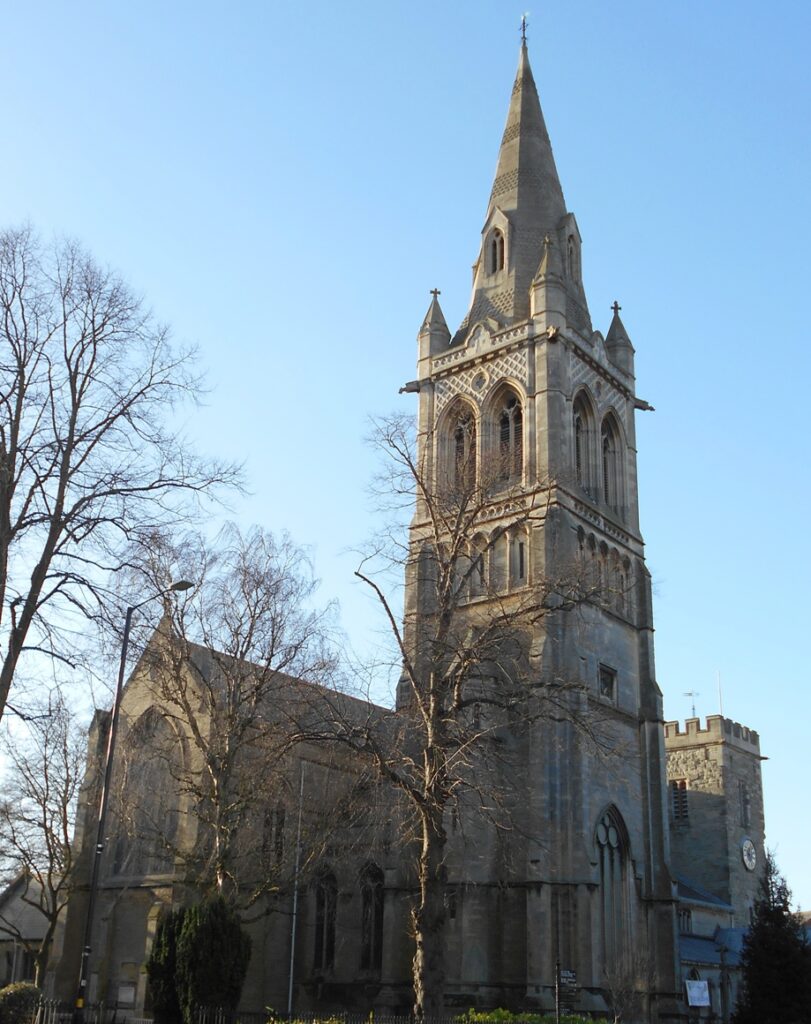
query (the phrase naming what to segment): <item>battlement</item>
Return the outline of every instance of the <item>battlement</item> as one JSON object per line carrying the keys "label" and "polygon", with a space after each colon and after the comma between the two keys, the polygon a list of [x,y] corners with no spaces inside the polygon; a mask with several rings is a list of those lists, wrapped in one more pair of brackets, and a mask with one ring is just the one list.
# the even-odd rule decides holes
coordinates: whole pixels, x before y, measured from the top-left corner
{"label": "battlement", "polygon": [[702,728],[701,718],[687,718],[683,730],[679,722],[673,721],[664,723],[666,749],[672,749],[678,747],[691,746],[697,743],[725,742],[755,754],[760,754],[759,736],[757,732],[720,715],[709,715],[706,719],[706,726]]}

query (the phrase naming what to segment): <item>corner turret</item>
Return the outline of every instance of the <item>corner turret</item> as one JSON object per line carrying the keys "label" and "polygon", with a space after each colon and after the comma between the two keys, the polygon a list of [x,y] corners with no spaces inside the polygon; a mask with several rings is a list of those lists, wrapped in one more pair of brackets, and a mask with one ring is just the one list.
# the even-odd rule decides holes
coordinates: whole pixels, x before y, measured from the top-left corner
{"label": "corner turret", "polygon": [[634,378],[634,355],[635,351],[619,315],[620,306],[615,299],[612,309],[614,314],[605,341],[605,347],[608,357],[613,364],[629,376]]}
{"label": "corner turret", "polygon": [[451,338],[450,332],[438,299],[440,293],[439,289],[433,289],[431,302],[418,333],[418,362],[433,356],[439,354],[449,346]]}

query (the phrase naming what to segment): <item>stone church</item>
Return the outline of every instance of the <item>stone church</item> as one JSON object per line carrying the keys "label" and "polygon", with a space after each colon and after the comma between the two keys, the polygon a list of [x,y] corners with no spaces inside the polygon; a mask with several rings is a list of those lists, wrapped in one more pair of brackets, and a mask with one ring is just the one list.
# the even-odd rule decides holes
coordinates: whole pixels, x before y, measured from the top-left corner
{"label": "stone church", "polygon": [[[448,825],[445,888],[444,970],[447,1007],[554,1008],[557,971],[565,972],[568,1004],[583,1014],[605,1014],[629,987],[639,994],[636,1017],[657,1022],[685,1017],[684,980],[710,981],[710,1004],[697,1014],[728,1016],[733,932],[746,924],[765,847],[758,736],[721,717],[665,725],[654,665],[651,588],[639,523],[635,413],[651,407],[635,393],[634,349],[615,305],[605,335],[593,327],[581,274],[582,241],[575,215],[567,210],[524,41],[475,262],[470,308],[458,330],[450,331],[435,293],[418,334],[417,375],[403,390],[418,395],[418,461],[430,478],[457,487],[487,483],[488,498],[471,541],[466,606],[472,629],[511,602],[530,601],[551,581],[576,575],[592,589],[571,612],[546,605],[541,627],[531,630],[524,655],[530,685],[565,686],[577,713],[598,724],[599,740],[550,715],[527,721],[504,741],[511,754],[499,784],[510,791],[512,826],[506,833],[481,822],[464,806]],[[243,1000],[246,1008],[404,1010],[411,1004],[409,907],[415,880],[401,844],[386,835],[347,855],[326,848],[316,874],[276,896],[276,910],[252,925],[253,956]],[[123,1017],[150,1015],[144,966],[160,908],[188,897],[170,862],[116,858],[103,877],[89,997],[115,1003]],[[272,844],[279,859],[294,857],[296,807],[324,802],[330,777],[353,771],[347,761],[309,744],[290,762],[286,805],[274,810]],[[132,676],[122,702],[122,737],[149,737],[150,695],[142,665]],[[410,561],[406,579],[406,642],[414,647],[432,613],[418,555]],[[83,900],[75,899],[68,916],[54,991],[72,995]],[[411,550],[423,552],[426,534],[425,509],[419,506],[411,527]],[[406,712],[409,686],[401,682],[397,707]],[[85,807],[85,836],[93,813]]]}

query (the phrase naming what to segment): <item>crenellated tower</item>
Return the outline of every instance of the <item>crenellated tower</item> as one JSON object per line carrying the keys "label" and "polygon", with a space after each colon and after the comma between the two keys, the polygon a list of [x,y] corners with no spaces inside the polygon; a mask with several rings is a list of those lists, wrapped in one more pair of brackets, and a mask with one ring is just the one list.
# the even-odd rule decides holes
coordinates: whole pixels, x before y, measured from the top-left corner
{"label": "crenellated tower", "polygon": [[[673,884],[670,876],[661,694],[655,681],[651,592],[638,516],[635,412],[651,407],[636,396],[633,347],[615,302],[606,336],[593,329],[582,280],[582,240],[574,215],[567,209],[524,40],[474,268],[470,308],[452,335],[435,292],[418,335],[418,377],[405,388],[418,394],[419,459],[437,488],[460,488],[473,480],[485,496],[470,554],[473,565],[468,604],[472,629],[498,607],[567,587],[568,606],[550,610],[532,630],[526,662],[534,683],[560,687],[574,713],[570,722],[541,717],[514,738],[522,765],[509,782],[522,818],[505,851],[474,826],[457,838],[447,867],[464,924],[464,944],[450,933],[446,964],[449,998],[552,1007],[556,962],[576,973],[576,1009],[603,1012],[610,1003],[609,988],[632,974],[647,991],[653,1020],[675,1013],[676,963]],[[413,643],[428,609],[416,556],[406,582],[406,622]],[[412,550],[417,552],[425,537],[424,509],[418,506],[412,526]]]}

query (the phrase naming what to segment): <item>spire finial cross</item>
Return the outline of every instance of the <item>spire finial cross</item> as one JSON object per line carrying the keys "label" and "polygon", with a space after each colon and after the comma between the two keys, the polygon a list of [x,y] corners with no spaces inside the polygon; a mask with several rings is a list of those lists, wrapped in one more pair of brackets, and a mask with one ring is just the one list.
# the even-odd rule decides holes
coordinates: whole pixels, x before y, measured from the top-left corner
{"label": "spire finial cross", "polygon": [[527,13],[523,13],[521,20],[521,28],[522,44],[526,46],[527,38],[526,34],[527,22]]}
{"label": "spire finial cross", "polygon": [[430,295],[431,293],[434,298],[434,299],[438,299],[438,297],[441,293],[440,289],[435,288],[430,290]]}
{"label": "spire finial cross", "polygon": [[619,304],[617,300],[616,299],[611,307],[615,315],[619,315],[618,314],[622,307]]}

